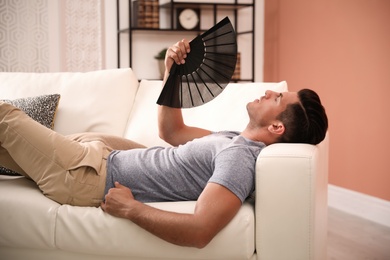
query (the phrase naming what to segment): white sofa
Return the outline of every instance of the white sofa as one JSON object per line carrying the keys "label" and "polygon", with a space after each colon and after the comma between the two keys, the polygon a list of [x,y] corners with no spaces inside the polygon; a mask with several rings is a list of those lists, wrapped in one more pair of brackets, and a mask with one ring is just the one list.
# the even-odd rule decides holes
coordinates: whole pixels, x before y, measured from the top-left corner
{"label": "white sofa", "polygon": [[[287,260],[326,259],[327,212],[328,137],[318,146],[302,144],[277,144],[267,147],[260,153],[256,167],[256,202],[246,202],[232,221],[203,249],[181,247],[170,244],[150,234],[129,221],[108,215],[99,208],[61,205],[43,196],[34,183],[22,177],[0,176],[0,259],[111,259],[244,259]],[[156,101],[161,89],[161,81],[138,81],[130,68],[82,73],[0,73],[0,99],[13,99],[55,93],[61,95],[53,129],[64,134],[89,131],[114,134],[134,140],[147,146],[168,145],[158,137]],[[264,90],[287,91],[287,82],[275,83],[232,83],[213,101],[199,107],[185,110],[183,114],[187,124],[195,125],[212,130],[243,130],[248,121],[245,104],[264,94]],[[190,212],[194,211],[195,201],[180,202],[150,203],[151,206],[171,211]]]}

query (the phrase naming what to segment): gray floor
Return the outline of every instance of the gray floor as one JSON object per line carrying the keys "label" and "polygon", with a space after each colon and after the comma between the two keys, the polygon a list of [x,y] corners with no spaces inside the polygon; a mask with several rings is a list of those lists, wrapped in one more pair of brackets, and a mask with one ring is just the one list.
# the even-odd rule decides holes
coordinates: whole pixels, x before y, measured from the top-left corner
{"label": "gray floor", "polygon": [[328,260],[390,260],[390,228],[337,210],[335,209],[329,208],[328,217]]}

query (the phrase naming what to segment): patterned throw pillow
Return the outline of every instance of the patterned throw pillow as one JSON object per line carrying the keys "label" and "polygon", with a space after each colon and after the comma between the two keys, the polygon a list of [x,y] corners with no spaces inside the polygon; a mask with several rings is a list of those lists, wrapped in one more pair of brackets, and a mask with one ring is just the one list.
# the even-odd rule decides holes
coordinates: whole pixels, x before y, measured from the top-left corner
{"label": "patterned throw pillow", "polygon": [[[54,124],[54,120],[56,112],[60,98],[60,94],[48,94],[50,95],[45,95],[33,97],[23,98],[12,100],[1,100],[12,105],[19,108],[36,121],[49,128],[53,130]],[[15,172],[4,167],[0,166],[0,174],[7,175],[20,175]]]}

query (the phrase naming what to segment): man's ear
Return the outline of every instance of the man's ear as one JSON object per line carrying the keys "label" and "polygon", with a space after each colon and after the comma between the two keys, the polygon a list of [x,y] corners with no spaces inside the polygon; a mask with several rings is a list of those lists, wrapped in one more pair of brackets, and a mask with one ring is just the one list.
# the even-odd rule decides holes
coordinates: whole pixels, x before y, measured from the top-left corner
{"label": "man's ear", "polygon": [[268,130],[270,133],[278,135],[282,135],[285,131],[285,129],[284,125],[281,121],[277,121],[275,122],[270,125],[269,124]]}

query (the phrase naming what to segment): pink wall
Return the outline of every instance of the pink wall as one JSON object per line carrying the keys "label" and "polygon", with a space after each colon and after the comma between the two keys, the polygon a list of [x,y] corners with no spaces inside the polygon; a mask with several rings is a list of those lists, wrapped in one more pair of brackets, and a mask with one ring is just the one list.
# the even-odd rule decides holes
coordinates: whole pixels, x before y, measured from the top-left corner
{"label": "pink wall", "polygon": [[316,90],[320,95],[327,110],[330,122],[330,148],[329,183],[390,201],[390,30],[390,0],[265,0],[265,46],[264,81],[275,81],[286,80],[290,90],[295,91],[307,87]]}

